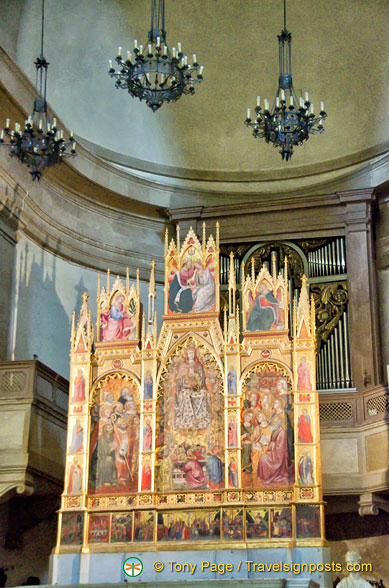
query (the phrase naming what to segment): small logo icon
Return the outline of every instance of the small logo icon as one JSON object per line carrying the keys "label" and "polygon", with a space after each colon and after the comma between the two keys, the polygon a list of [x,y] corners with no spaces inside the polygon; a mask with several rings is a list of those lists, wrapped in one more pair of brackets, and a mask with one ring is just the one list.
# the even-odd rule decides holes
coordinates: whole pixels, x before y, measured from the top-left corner
{"label": "small logo icon", "polygon": [[141,574],[143,569],[143,564],[141,560],[135,557],[131,557],[127,559],[126,559],[123,565],[123,569],[124,573],[128,576],[133,577],[137,576]]}

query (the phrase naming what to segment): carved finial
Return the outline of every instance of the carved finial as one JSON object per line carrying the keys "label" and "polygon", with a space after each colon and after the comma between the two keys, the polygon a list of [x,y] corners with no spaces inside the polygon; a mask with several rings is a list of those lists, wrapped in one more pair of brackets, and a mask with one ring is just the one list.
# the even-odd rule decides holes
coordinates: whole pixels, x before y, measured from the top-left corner
{"label": "carved finial", "polygon": [[168,248],[168,238],[169,234],[168,229],[166,226],[165,233],[165,255],[166,255]]}
{"label": "carved finial", "polygon": [[246,262],[242,261],[241,266],[241,287],[242,291],[243,291],[245,279],[245,263]]}
{"label": "carved finial", "polygon": [[137,268],[136,273],[137,289],[138,296],[140,296],[140,272],[139,268]]}
{"label": "carved finial", "polygon": [[302,288],[306,287],[307,279],[307,278],[304,273],[301,279],[302,283]]}
{"label": "carved finial", "polygon": [[98,299],[100,295],[101,285],[101,275],[102,274],[98,273],[97,278],[97,299]]}
{"label": "carved finial", "polygon": [[311,330],[314,341],[316,341],[316,319],[315,306],[315,302],[313,294],[311,296]]}
{"label": "carved finial", "polygon": [[228,328],[227,315],[227,311],[228,309],[226,304],[224,307],[224,334],[225,344],[227,344],[227,332]]}
{"label": "carved finial", "polygon": [[156,296],[155,287],[155,263],[154,259],[151,263],[151,269],[149,285],[149,296],[153,296],[154,297]]}
{"label": "carved finial", "polygon": [[216,245],[217,251],[219,248],[219,233],[220,225],[218,221],[216,223]]}
{"label": "carved finial", "polygon": [[286,286],[288,283],[288,259],[286,255],[284,258],[284,279]]}
{"label": "carved finial", "polygon": [[145,313],[143,313],[142,316],[141,334],[142,347],[144,346],[145,332]]}
{"label": "carved finial", "polygon": [[297,331],[297,303],[296,296],[294,296],[293,301],[293,337],[296,337]]}
{"label": "carved finial", "polygon": [[83,300],[83,305],[86,305],[88,301],[89,297],[88,293],[85,291],[82,296]]}
{"label": "carved finial", "polygon": [[229,271],[229,281],[228,285],[229,295],[229,318],[233,317],[235,314],[235,306],[236,298],[235,300],[236,284],[234,264],[234,255],[232,251],[230,252]]}
{"label": "carved finial", "polygon": [[177,248],[176,250],[178,254],[180,251],[180,228],[179,224],[177,224],[176,231],[176,238],[177,242],[176,246]]}
{"label": "carved finial", "polygon": [[73,345],[75,333],[75,318],[76,314],[75,311],[73,311],[72,316],[71,337],[70,340],[72,345]]}
{"label": "carved finial", "polygon": [[148,298],[148,325],[152,324],[154,313],[154,302],[156,294],[155,285],[155,261],[153,260],[151,264],[151,269],[149,285]]}
{"label": "carved finial", "polygon": [[127,267],[126,270],[126,287],[127,293],[128,293],[130,289],[129,272],[129,267]]}
{"label": "carved finial", "polygon": [[207,223],[203,222],[202,229],[202,248],[204,252],[206,248],[206,224]]}
{"label": "carved finial", "polygon": [[275,279],[277,276],[277,255],[275,251],[272,251],[271,256],[271,271],[273,279]]}
{"label": "carved finial", "polygon": [[251,259],[251,276],[252,284],[254,287],[255,281],[255,260],[253,256]]}

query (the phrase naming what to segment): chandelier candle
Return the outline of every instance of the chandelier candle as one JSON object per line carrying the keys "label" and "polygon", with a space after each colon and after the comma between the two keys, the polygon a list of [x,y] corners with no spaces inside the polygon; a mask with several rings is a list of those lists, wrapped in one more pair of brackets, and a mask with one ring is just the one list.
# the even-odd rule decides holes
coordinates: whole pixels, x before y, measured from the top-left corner
{"label": "chandelier candle", "polygon": [[[291,44],[292,38],[286,27],[286,0],[284,0],[284,28],[278,36],[279,50],[279,73],[278,88],[272,109],[269,109],[269,101],[264,99],[264,112],[261,109],[259,96],[257,99],[257,105],[255,109],[257,116],[254,122],[248,115],[245,121],[246,126],[251,127],[255,138],[264,138],[267,143],[273,143],[274,147],[278,148],[283,160],[287,161],[291,159],[293,152],[293,147],[303,144],[311,135],[324,132],[323,121],[327,116],[324,110],[324,102],[320,103],[321,109],[318,117],[314,113],[314,106],[309,101],[309,94],[305,91],[305,102],[302,97],[298,100],[293,87],[292,76]],[[299,104],[299,109],[294,106]]]}
{"label": "chandelier candle", "polygon": [[115,87],[126,89],[131,96],[145,101],[148,106],[155,112],[166,102],[175,102],[184,94],[195,94],[195,84],[202,81],[203,66],[198,65],[196,54],[193,54],[193,64],[188,64],[188,57],[183,54],[181,42],[177,43],[177,50],[174,46],[171,53],[166,41],[165,16],[165,0],[151,0],[151,26],[146,44],[147,48],[147,55],[143,55],[143,45],[138,46],[138,42],[134,39],[134,59],[128,51],[126,62],[122,58],[122,50],[120,46],[115,60],[118,66],[117,70],[113,67],[113,62],[109,61],[109,75],[116,79]]}

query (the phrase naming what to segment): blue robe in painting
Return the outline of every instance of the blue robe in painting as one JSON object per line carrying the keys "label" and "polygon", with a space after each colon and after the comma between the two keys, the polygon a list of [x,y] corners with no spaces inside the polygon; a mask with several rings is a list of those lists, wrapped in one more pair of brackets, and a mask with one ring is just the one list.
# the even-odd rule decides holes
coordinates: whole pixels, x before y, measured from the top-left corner
{"label": "blue robe in painting", "polygon": [[168,300],[168,304],[169,308],[172,312],[183,313],[188,313],[192,311],[193,305],[193,300],[191,288],[183,289],[176,304],[175,300],[177,295],[182,287],[179,282],[177,273],[170,285]]}
{"label": "blue robe in painting", "polygon": [[278,310],[278,301],[270,291],[264,296],[257,296],[255,300],[255,304],[250,314],[246,329],[248,331],[264,331],[271,330],[273,323],[276,322],[276,310],[273,305],[277,305]]}

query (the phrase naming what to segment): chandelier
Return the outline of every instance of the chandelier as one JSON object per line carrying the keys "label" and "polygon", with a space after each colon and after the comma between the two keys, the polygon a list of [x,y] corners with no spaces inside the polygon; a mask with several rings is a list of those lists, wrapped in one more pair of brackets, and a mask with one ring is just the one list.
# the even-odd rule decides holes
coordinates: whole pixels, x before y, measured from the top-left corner
{"label": "chandelier", "polygon": [[63,131],[57,128],[56,118],[50,119],[47,109],[46,95],[47,85],[47,72],[49,64],[46,60],[43,53],[44,33],[44,0],[42,0],[41,48],[40,55],[34,63],[36,68],[36,90],[37,96],[34,101],[32,113],[24,123],[24,128],[16,121],[14,130],[10,130],[10,119],[6,118],[6,127],[0,131],[0,143],[9,149],[10,156],[15,157],[29,168],[33,179],[40,180],[44,168],[52,166],[64,159],[76,156],[76,146],[72,130],[69,140],[65,141]]}
{"label": "chandelier", "polygon": [[177,47],[173,47],[171,52],[166,42],[165,17],[165,0],[151,0],[151,26],[145,46],[141,45],[135,39],[133,54],[128,50],[125,59],[122,55],[122,48],[118,47],[118,54],[115,60],[118,67],[117,71],[113,66],[113,62],[109,60],[109,73],[111,77],[116,79],[115,86],[119,88],[127,89],[130,95],[144,101],[154,112],[160,108],[164,102],[176,101],[184,94],[193,94],[195,90],[195,84],[202,81],[204,67],[198,64],[196,54],[193,54],[193,64],[188,64],[188,57],[183,53],[181,43],[177,43]]}
{"label": "chandelier", "polygon": [[320,102],[320,111],[318,117],[314,113],[314,105],[310,102],[308,91],[298,99],[293,87],[291,59],[291,44],[292,36],[286,27],[286,0],[284,0],[284,28],[278,36],[279,50],[279,83],[277,93],[271,109],[269,107],[269,101],[265,98],[262,111],[260,95],[257,98],[257,105],[255,109],[255,116],[251,117],[251,109],[247,108],[247,117],[245,121],[246,126],[251,127],[255,138],[264,138],[267,143],[273,143],[274,147],[278,148],[283,160],[290,160],[293,153],[293,146],[301,145],[304,141],[308,140],[310,135],[324,132],[323,121],[327,115],[324,109],[324,102]]}

